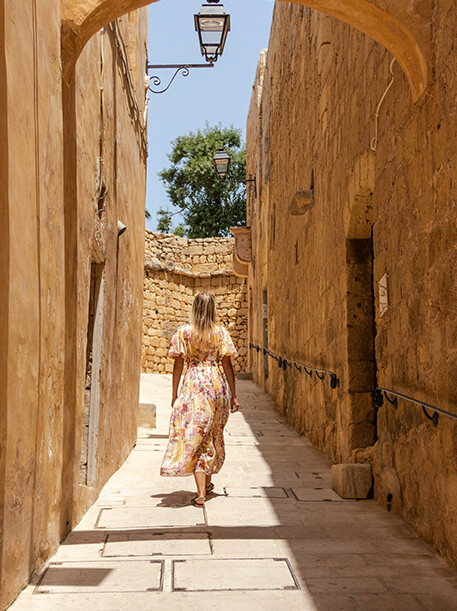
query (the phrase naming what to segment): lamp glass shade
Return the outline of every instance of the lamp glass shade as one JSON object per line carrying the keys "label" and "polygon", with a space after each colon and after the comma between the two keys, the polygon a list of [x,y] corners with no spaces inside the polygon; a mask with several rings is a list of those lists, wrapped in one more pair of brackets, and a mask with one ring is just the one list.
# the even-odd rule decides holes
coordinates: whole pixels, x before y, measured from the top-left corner
{"label": "lamp glass shade", "polygon": [[216,153],[213,158],[213,164],[215,168],[217,174],[222,182],[226,179],[229,170],[231,159],[227,152],[223,149],[219,149]]}
{"label": "lamp glass shade", "polygon": [[199,37],[201,52],[207,61],[214,62],[223,52],[228,31],[230,31],[230,15],[226,14],[223,5],[203,4],[198,14],[194,15],[195,24],[195,28],[198,33]]}

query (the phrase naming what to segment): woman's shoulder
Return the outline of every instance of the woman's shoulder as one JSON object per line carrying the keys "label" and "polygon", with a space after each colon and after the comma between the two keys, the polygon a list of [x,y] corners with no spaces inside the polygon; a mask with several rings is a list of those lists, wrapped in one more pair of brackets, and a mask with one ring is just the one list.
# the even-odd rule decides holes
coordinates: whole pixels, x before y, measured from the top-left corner
{"label": "woman's shoulder", "polygon": [[186,334],[186,335],[190,333],[192,328],[190,324],[189,323],[185,323],[185,324],[179,326],[177,330],[177,333]]}
{"label": "woman's shoulder", "polygon": [[216,324],[218,325],[215,325],[216,329],[216,333],[222,340],[226,338],[229,333],[227,329],[224,325],[220,324]]}

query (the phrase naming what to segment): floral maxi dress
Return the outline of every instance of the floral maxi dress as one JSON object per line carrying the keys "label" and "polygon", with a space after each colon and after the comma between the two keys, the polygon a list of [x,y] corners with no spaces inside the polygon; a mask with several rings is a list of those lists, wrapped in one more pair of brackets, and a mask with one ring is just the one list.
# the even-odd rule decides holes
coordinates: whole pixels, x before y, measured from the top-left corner
{"label": "floral maxi dress", "polygon": [[210,346],[202,350],[195,346],[192,341],[192,325],[184,325],[177,330],[171,341],[168,353],[170,357],[183,357],[187,364],[187,369],[179,395],[172,408],[168,445],[162,463],[160,473],[164,476],[189,476],[196,472],[203,472],[208,475],[219,473],[225,458],[225,449],[223,431],[229,417],[229,402],[226,382],[220,366],[221,359],[225,356],[236,356],[237,352],[228,331],[224,327],[218,326]]}

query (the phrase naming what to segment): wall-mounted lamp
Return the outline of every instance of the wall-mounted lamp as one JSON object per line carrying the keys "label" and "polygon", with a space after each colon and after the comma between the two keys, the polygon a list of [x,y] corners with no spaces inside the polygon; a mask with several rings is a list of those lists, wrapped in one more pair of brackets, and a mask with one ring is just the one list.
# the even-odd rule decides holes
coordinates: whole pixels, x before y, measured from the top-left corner
{"label": "wall-mounted lamp", "polygon": [[[155,94],[161,94],[167,91],[180,71],[183,77],[188,77],[190,69],[197,68],[212,68],[217,60],[222,54],[225,46],[227,35],[230,30],[230,15],[225,13],[223,5],[219,5],[219,0],[207,0],[207,4],[203,4],[198,14],[194,15],[195,27],[198,34],[201,52],[208,64],[161,64],[157,65],[146,63],[146,71],[151,70],[173,69],[176,70],[165,88],[159,89],[153,89],[149,84],[149,90]],[[155,74],[150,77],[153,87],[160,87],[162,83],[160,77]]]}
{"label": "wall-mounted lamp", "polygon": [[201,52],[207,61],[211,63],[217,61],[217,58],[222,55],[226,41],[227,35],[230,30],[230,15],[225,13],[223,5],[219,5],[219,0],[207,0],[207,3],[202,5],[199,13],[194,15],[195,25],[195,29],[198,33]]}
{"label": "wall-mounted lamp", "polygon": [[226,180],[231,162],[231,158],[229,154],[223,149],[218,149],[216,153],[213,158],[213,164],[218,177],[223,182]]}
{"label": "wall-mounted lamp", "polygon": [[[217,150],[217,151],[213,158],[213,164],[216,172],[220,180],[224,182],[227,178],[231,161],[231,156],[222,148]],[[255,197],[257,196],[256,185],[256,177],[248,178],[244,180],[232,180],[232,182],[239,183],[253,183]]]}
{"label": "wall-mounted lamp", "polygon": [[118,237],[120,236],[126,231],[127,227],[125,224],[123,224],[119,219],[117,223],[118,233]]}

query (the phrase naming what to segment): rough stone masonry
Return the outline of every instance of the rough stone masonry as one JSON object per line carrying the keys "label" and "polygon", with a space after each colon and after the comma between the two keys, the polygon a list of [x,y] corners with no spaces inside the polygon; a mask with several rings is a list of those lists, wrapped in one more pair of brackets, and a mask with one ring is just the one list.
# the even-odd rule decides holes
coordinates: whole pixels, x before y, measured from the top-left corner
{"label": "rough stone masonry", "polygon": [[[250,342],[310,366],[335,371],[341,382],[337,389],[292,367],[285,370],[259,352],[250,352],[254,380],[269,391],[289,422],[329,456],[335,464],[371,463],[374,478],[373,495],[383,506],[400,515],[457,567],[457,421],[443,415],[435,428],[419,405],[399,399],[397,409],[386,400],[380,407],[374,400],[376,387],[386,388],[457,415],[457,287],[455,270],[457,266],[456,113],[457,14],[454,3],[408,3],[408,13],[425,20],[433,50],[428,86],[419,100],[414,99],[405,73],[383,46],[347,25],[319,12],[279,1],[275,7],[268,51],[261,54],[247,125],[247,174],[257,178],[257,197],[248,200],[247,223],[253,240],[249,276]],[[397,3],[385,1],[376,3],[383,8]]]}
{"label": "rough stone masonry", "polygon": [[166,356],[170,339],[178,326],[189,321],[190,311],[194,296],[202,291],[208,291],[215,295],[217,309],[218,321],[229,330],[240,355],[233,361],[236,374],[246,370],[247,352],[247,308],[246,279],[235,276],[232,264],[234,238],[219,238],[189,239],[167,234],[156,233],[146,230],[145,252],[144,300],[142,364],[142,372],[147,373],[172,373],[173,361]]}

